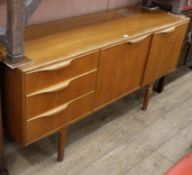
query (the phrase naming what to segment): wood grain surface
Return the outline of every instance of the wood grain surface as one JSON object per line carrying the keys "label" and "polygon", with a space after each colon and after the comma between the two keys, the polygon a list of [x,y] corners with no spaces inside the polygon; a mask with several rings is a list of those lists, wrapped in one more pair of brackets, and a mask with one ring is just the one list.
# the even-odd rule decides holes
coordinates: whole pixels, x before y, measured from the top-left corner
{"label": "wood grain surface", "polygon": [[[132,7],[132,8],[116,10],[107,12],[64,20],[29,27],[26,29],[25,40],[25,55],[34,61],[33,63],[19,68],[23,71],[30,71],[39,67],[52,63],[72,58],[83,53],[93,51],[99,49],[103,47],[108,47],[120,43],[126,42],[130,39],[146,34],[149,34],[156,31],[184,23],[188,21],[188,19],[184,17],[178,17],[170,15],[165,12],[159,11],[152,12],[150,13],[146,12],[139,7]],[[128,35],[128,38],[123,36]],[[141,27],[138,27],[138,23]]]}
{"label": "wood grain surface", "polygon": [[[59,131],[64,127],[70,125],[96,111],[102,107],[146,85],[149,86],[160,76],[170,72],[175,67],[178,60],[178,54],[180,50],[189,19],[182,16],[174,16],[162,11],[151,12],[147,12],[140,8],[135,6],[127,9],[122,9],[59,21],[28,27],[26,30],[25,51],[26,55],[32,59],[33,63],[12,70],[4,65],[4,90],[6,109],[6,113],[8,121],[9,134],[16,140],[23,145],[28,145],[40,139]],[[150,97],[149,88],[145,95],[144,106],[146,110]],[[163,54],[161,59],[161,64],[159,64],[159,53]],[[166,63],[171,55],[171,62]],[[177,53],[172,51],[177,48]]]}

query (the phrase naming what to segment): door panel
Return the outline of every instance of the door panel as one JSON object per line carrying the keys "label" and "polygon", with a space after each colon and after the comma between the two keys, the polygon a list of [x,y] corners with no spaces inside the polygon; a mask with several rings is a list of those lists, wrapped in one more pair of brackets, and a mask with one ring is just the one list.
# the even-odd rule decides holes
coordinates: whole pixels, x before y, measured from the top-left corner
{"label": "door panel", "polygon": [[183,42],[187,27],[187,24],[184,24],[177,27],[171,27],[165,30],[160,31],[155,33],[153,36],[152,43],[148,60],[144,79],[143,84],[143,86],[151,83],[165,75],[171,72],[176,68],[178,61]]}
{"label": "door panel", "polygon": [[98,108],[136,89],[140,87],[143,76],[143,74],[146,63],[148,52],[151,40],[151,36],[143,36],[138,38],[131,40],[129,42],[116,46],[109,48],[103,50],[101,54],[101,59],[99,68],[98,81],[96,92],[95,108]]}

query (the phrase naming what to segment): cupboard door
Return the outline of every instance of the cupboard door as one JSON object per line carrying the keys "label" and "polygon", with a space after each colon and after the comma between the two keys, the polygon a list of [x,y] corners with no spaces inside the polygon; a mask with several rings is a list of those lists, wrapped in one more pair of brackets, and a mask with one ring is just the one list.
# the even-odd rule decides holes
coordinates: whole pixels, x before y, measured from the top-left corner
{"label": "cupboard door", "polygon": [[122,96],[127,94],[129,92],[133,91],[141,86],[143,73],[147,58],[151,37],[147,35],[129,41],[129,42],[122,44],[109,48],[102,50],[100,63],[98,77],[98,82],[96,90],[95,108],[98,108]]}
{"label": "cupboard door", "polygon": [[183,42],[187,27],[187,24],[185,24],[175,27],[171,27],[167,29],[156,32],[153,36],[152,43],[148,60],[146,68],[146,70],[144,78],[143,85],[146,85],[151,83],[165,75],[171,72],[176,68],[178,61]]}

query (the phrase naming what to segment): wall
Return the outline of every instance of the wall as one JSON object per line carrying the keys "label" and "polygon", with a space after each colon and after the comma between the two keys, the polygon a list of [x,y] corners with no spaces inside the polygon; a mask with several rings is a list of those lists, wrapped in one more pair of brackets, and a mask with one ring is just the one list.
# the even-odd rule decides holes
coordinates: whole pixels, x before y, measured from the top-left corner
{"label": "wall", "polygon": [[5,3],[3,1],[5,0],[0,0],[0,25],[4,25],[5,23],[6,18],[5,20],[6,14],[5,16],[6,13],[6,9],[5,11],[6,7],[5,9]]}
{"label": "wall", "polygon": [[[102,11],[106,11],[108,9],[113,9],[130,5],[137,3],[140,0],[43,0],[41,4],[37,10],[30,19],[29,24],[33,24],[50,21],[50,20],[54,20],[66,18],[81,15]],[[1,1],[0,6],[0,25],[5,25],[5,6],[3,1],[6,1],[4,0],[0,0]]]}

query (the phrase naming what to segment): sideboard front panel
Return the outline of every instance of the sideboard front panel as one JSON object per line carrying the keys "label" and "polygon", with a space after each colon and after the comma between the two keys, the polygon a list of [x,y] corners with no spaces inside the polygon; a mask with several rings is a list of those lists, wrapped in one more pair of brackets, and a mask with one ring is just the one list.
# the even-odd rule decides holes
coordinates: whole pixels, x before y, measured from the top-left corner
{"label": "sideboard front panel", "polygon": [[151,38],[150,36],[142,36],[141,38],[137,38],[129,41],[129,42],[105,49],[102,51],[100,65],[99,69],[98,82],[96,91],[95,108],[98,108],[130,92],[135,90],[141,86],[141,83],[149,49]]}
{"label": "sideboard front panel", "polygon": [[45,113],[38,116],[37,117],[27,121],[26,126],[26,143],[28,144],[33,142],[43,137],[51,134],[57,131],[66,125],[73,122],[74,121],[78,120],[85,115],[91,112],[93,107],[93,101],[94,93],[90,93],[86,95],[85,95],[80,98],[60,106]]}
{"label": "sideboard front panel", "polygon": [[171,72],[176,68],[178,62],[179,56],[182,46],[187,28],[187,24],[184,24],[179,26],[175,26],[162,30],[158,32],[154,33],[148,61],[144,78],[143,85],[145,85],[149,84]]}
{"label": "sideboard front panel", "polygon": [[26,76],[26,94],[29,94],[56,84],[75,77],[80,75],[97,69],[98,63],[99,52],[95,52],[90,54],[76,58],[67,60],[53,65],[43,67],[33,71],[27,73]]}

